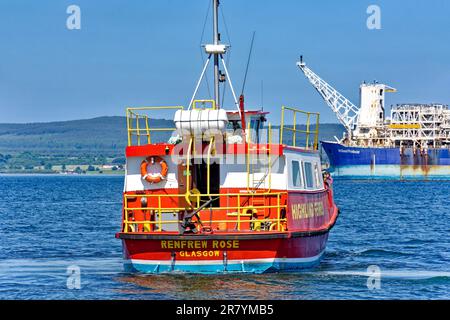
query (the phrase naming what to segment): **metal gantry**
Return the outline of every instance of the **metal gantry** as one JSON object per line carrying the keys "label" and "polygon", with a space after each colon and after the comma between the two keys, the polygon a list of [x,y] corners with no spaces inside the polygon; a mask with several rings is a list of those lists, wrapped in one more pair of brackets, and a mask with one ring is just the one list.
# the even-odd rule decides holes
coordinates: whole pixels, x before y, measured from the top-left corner
{"label": "metal gantry", "polygon": [[449,142],[449,132],[450,114],[447,106],[440,104],[402,104],[393,107],[391,111],[390,138],[395,146],[409,146],[421,148],[434,147],[438,147]]}

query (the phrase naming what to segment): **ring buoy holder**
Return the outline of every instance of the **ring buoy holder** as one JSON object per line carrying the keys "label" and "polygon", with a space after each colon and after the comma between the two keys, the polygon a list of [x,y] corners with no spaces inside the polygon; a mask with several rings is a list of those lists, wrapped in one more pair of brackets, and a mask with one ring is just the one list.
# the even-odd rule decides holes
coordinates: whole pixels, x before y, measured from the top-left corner
{"label": "ring buoy holder", "polygon": [[[168,166],[167,164],[161,157],[157,156],[150,156],[148,157],[142,161],[140,168],[141,174],[142,179],[150,183],[158,183],[166,179],[168,171]],[[153,165],[155,164],[158,163],[161,167],[161,171],[158,173],[149,173],[147,169],[149,165]]]}

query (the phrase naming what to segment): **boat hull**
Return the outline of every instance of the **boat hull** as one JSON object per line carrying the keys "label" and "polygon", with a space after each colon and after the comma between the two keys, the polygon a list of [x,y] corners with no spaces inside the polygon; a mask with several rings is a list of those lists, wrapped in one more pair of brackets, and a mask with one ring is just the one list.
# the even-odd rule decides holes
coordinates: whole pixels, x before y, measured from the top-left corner
{"label": "boat hull", "polygon": [[405,148],[403,151],[398,148],[380,148],[350,147],[334,142],[322,142],[322,146],[326,153],[330,163],[330,170],[334,178],[345,178],[349,179],[358,178],[419,180],[430,179],[450,179],[450,153],[449,149],[428,149],[426,153],[421,153],[410,148]]}
{"label": "boat hull", "polygon": [[205,238],[195,236],[163,237],[156,239],[123,239],[124,257],[124,267],[126,272],[158,273],[174,272],[211,274],[222,273],[260,273],[284,271],[294,271],[317,266],[324,254],[329,232],[320,234],[308,236],[296,236],[286,237],[287,234],[274,234],[269,238],[258,237],[218,236],[212,235]]}

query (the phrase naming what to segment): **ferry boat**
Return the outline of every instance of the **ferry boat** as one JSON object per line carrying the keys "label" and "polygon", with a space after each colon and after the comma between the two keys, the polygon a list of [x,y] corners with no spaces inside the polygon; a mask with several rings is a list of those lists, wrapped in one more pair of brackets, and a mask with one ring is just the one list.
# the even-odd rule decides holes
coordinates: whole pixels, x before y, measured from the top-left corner
{"label": "ferry boat", "polygon": [[450,111],[447,105],[438,103],[420,104],[399,104],[391,107],[390,117],[385,116],[386,112],[385,103],[385,94],[389,92],[396,92],[395,88],[377,82],[360,84],[360,107],[355,105],[311,70],[302,59],[297,64],[309,81],[334,112],[346,131],[343,138],[335,141],[322,141],[321,144],[327,155],[333,176],[340,178],[399,179],[450,179]]}
{"label": "ferry boat", "polygon": [[[214,42],[204,46],[207,58],[188,107],[147,107],[127,108],[128,145],[126,149],[126,172],[123,197],[122,228],[115,236],[122,241],[125,270],[129,272],[156,273],[173,272],[204,273],[245,272],[258,273],[299,270],[317,265],[324,254],[330,230],[335,224],[339,211],[334,201],[331,175],[322,171],[318,145],[318,132],[319,114],[285,106],[281,107],[281,127],[276,139],[275,131],[267,121],[267,112],[260,110],[247,110],[244,106],[244,96],[236,97],[224,58],[229,46],[220,43],[218,29],[218,0],[212,0]],[[197,99],[197,92],[211,59],[213,60],[214,85],[214,100]],[[173,110],[174,127],[170,128],[151,127],[148,120],[164,110]],[[220,91],[225,84],[229,85],[233,98],[234,107],[226,110],[220,103]],[[153,138],[164,131],[171,131],[170,140],[157,142]],[[306,123],[306,130],[299,124],[303,118]]]}

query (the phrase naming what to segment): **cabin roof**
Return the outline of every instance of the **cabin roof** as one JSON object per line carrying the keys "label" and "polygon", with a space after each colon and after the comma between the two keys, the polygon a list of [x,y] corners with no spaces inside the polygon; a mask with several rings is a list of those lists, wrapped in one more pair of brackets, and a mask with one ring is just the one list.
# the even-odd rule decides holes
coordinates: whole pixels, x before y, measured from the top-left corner
{"label": "cabin roof", "polygon": [[[261,110],[245,110],[244,113],[246,115],[264,115],[269,114],[269,112]],[[235,110],[231,110],[233,111],[227,111],[227,114],[239,114],[239,111]]]}

